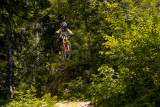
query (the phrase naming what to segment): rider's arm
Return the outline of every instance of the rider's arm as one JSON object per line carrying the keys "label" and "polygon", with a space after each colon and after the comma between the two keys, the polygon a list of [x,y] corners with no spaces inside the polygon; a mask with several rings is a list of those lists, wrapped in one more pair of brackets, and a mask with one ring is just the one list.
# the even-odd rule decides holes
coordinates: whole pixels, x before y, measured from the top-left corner
{"label": "rider's arm", "polygon": [[54,33],[59,34],[60,34],[61,30],[61,28]]}
{"label": "rider's arm", "polygon": [[73,35],[72,31],[71,30],[67,28],[68,33],[71,35]]}

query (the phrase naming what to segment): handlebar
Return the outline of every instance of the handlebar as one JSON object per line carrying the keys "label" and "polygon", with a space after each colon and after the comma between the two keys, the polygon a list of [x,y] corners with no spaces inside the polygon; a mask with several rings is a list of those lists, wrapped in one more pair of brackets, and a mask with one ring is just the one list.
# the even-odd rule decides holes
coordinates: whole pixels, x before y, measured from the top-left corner
{"label": "handlebar", "polygon": [[65,34],[55,33],[54,34],[66,36],[64,35],[73,35],[71,34]]}
{"label": "handlebar", "polygon": [[74,34],[59,34],[63,36],[73,35]]}

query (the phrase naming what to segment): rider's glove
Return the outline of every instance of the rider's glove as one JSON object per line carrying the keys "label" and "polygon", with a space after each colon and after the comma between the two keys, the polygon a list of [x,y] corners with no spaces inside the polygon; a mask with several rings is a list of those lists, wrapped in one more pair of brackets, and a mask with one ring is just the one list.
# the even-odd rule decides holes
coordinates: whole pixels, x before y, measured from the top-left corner
{"label": "rider's glove", "polygon": [[56,32],[53,34],[58,35],[59,35],[59,32]]}
{"label": "rider's glove", "polygon": [[73,36],[75,34],[72,33],[69,35]]}

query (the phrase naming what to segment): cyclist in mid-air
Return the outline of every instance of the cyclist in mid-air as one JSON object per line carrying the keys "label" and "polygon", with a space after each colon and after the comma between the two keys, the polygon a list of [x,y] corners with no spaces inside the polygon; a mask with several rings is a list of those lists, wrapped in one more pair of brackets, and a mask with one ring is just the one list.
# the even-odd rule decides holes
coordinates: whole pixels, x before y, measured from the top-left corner
{"label": "cyclist in mid-air", "polygon": [[66,34],[70,33],[68,34],[73,35],[72,31],[68,28],[67,27],[67,23],[66,22],[62,22],[61,24],[61,28],[55,32],[57,34],[61,36],[57,39],[57,43],[59,51],[59,55],[61,55],[61,50],[60,45],[61,47],[62,39],[61,34],[64,35],[62,34]]}

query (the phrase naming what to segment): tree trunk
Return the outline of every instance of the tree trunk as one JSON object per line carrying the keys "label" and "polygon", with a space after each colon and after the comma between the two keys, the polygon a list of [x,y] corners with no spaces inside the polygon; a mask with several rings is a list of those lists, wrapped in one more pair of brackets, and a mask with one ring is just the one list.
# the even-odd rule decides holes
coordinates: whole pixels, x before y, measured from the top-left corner
{"label": "tree trunk", "polygon": [[[40,59],[39,53],[40,55],[39,46],[39,40],[40,40],[39,36],[39,32],[37,30],[36,33],[35,43],[36,49],[36,62],[35,69],[37,69],[38,69],[40,65],[40,62],[39,57]],[[41,79],[39,75],[40,70],[39,72],[39,70],[35,70],[38,72],[36,74],[38,75],[35,75],[36,89],[37,96],[38,95],[40,95],[41,91]],[[37,22],[36,24],[36,29],[40,28],[39,27],[39,25]]]}
{"label": "tree trunk", "polygon": [[8,31],[6,32],[7,36],[7,43],[8,47],[7,52],[7,74],[6,83],[7,87],[6,85],[7,91],[7,96],[13,97],[14,95],[14,89],[15,91],[14,82],[14,68],[13,53],[14,51],[13,46],[13,42],[14,38],[13,31]]}

